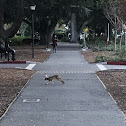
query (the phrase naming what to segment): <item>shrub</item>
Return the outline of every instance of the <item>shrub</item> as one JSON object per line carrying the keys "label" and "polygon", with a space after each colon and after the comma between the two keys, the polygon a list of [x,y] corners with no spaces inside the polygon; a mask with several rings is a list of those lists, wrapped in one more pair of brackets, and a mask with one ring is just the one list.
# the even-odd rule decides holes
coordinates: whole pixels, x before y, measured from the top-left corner
{"label": "shrub", "polygon": [[96,56],[95,61],[96,62],[105,62],[110,60],[110,58],[105,56]]}
{"label": "shrub", "polygon": [[124,45],[121,50],[119,49],[117,50],[115,55],[116,55],[117,58],[115,59],[118,61],[126,61],[126,50]]}
{"label": "shrub", "polygon": [[[89,41],[87,41],[87,46],[90,48],[94,51],[114,51],[115,50],[115,46],[113,42],[114,41],[109,41],[109,45],[107,47],[107,42],[106,37],[96,37],[96,38]],[[117,48],[119,48],[118,45]]]}
{"label": "shrub", "polygon": [[24,33],[24,36],[30,37],[32,35],[32,31],[30,26],[27,26]]}
{"label": "shrub", "polygon": [[63,42],[69,42],[70,41],[68,37],[66,36],[65,36],[58,41]]}
{"label": "shrub", "polygon": [[105,47],[107,48],[104,50],[109,51],[114,51],[115,49],[115,48],[114,44],[111,44]]}
{"label": "shrub", "polygon": [[11,45],[22,45],[22,40],[26,37],[20,36],[13,36],[15,37],[11,38]]}
{"label": "shrub", "polygon": [[93,50],[94,51],[103,51],[106,47],[106,37],[97,37],[93,39],[88,39],[90,40],[86,41],[87,42],[87,46]]}

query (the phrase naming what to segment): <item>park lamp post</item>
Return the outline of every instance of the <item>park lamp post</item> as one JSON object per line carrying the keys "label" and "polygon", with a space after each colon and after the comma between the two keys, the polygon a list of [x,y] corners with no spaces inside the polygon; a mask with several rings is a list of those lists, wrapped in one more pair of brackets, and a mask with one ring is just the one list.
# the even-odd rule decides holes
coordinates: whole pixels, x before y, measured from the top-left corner
{"label": "park lamp post", "polygon": [[30,7],[32,14],[32,58],[34,58],[34,13],[36,6],[35,4],[31,5]]}

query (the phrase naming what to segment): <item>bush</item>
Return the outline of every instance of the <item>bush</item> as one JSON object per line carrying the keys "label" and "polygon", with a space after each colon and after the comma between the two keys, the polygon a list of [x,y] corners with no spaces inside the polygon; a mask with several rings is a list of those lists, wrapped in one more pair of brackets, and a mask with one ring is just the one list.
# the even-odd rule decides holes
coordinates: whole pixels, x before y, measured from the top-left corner
{"label": "bush", "polygon": [[94,51],[103,51],[106,47],[106,37],[97,37],[93,39],[88,39],[90,40],[86,41],[88,47],[92,49]]}
{"label": "bush", "polygon": [[26,37],[22,36],[13,36],[15,37],[11,38],[11,45],[22,45],[22,40]]}
{"label": "bush", "polygon": [[126,61],[126,51],[125,47],[126,46],[122,47],[121,51],[120,49],[117,50],[115,55],[116,55],[117,58],[115,59],[118,61]]}
{"label": "bush", "polygon": [[30,37],[32,35],[32,31],[30,26],[27,26],[24,33],[24,36]]}
{"label": "bush", "polygon": [[107,46],[106,47],[105,51],[114,51],[115,49],[115,45],[113,44],[111,44]]}
{"label": "bush", "polygon": [[66,36],[65,36],[58,41],[63,42],[69,42],[70,41],[68,37]]}
{"label": "bush", "polygon": [[110,58],[105,56],[96,56],[95,62],[105,62],[110,60]]}
{"label": "bush", "polygon": [[[106,37],[97,37],[94,39],[90,39],[92,40],[87,41],[87,46],[94,51],[114,51],[115,50],[115,46],[113,42],[111,41],[109,41],[109,45],[107,47],[107,42]],[[118,46],[117,45],[117,47],[118,47]]]}

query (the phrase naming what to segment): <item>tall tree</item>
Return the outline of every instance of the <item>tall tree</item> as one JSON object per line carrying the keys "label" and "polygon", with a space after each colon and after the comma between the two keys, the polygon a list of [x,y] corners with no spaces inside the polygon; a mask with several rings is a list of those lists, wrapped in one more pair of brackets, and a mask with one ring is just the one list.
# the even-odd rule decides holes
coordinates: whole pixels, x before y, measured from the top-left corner
{"label": "tall tree", "polygon": [[[24,0],[16,0],[18,1],[12,0],[0,0],[0,43],[6,44],[5,43],[6,39],[11,37],[15,35],[20,27],[20,26],[22,22],[24,9],[23,8]],[[7,24],[5,23],[10,23],[12,24],[10,28],[6,29],[4,28],[4,24]]]}
{"label": "tall tree", "polygon": [[[50,38],[51,34],[51,33],[55,27],[59,18],[60,18],[61,14],[60,1],[58,3],[57,0],[48,0],[50,1],[44,0],[34,0],[34,4],[36,5],[36,9],[34,14],[35,16],[35,31],[39,32],[40,34],[40,44],[47,44],[49,40],[47,39]],[[26,17],[24,21],[30,24],[31,20],[30,14],[30,10],[28,9],[26,9],[25,14]],[[28,5],[29,7],[29,4],[33,3],[33,1],[28,1],[27,7]]]}
{"label": "tall tree", "polygon": [[[93,23],[96,26],[100,25],[99,26],[99,28],[103,29],[104,25],[102,25],[103,23],[104,22],[100,23],[100,19],[104,20],[105,18],[103,12],[103,8],[105,5],[107,1],[108,0],[87,0],[89,1],[85,0],[78,0],[80,1],[74,0],[73,2],[72,0],[71,6],[72,4],[72,8],[71,13],[75,13],[74,16],[74,20],[77,20],[72,22],[74,23],[77,22],[77,23],[71,26],[75,26],[73,27],[76,28],[76,32],[75,29],[71,32],[75,32],[72,37],[72,41],[71,39],[72,42],[76,42],[77,40],[78,35],[86,25],[91,26]],[[95,17],[96,16],[96,12],[99,12],[102,16],[103,14],[102,18],[97,17],[99,16]],[[96,27],[93,28],[96,29]],[[97,18],[99,19],[96,19]]]}
{"label": "tall tree", "polygon": [[[51,33],[55,27],[59,18],[63,18],[67,23],[69,18],[72,13],[73,13],[77,14],[75,15],[79,21],[78,25],[74,27],[77,27],[77,29],[80,29],[82,25],[83,27],[83,22],[84,18],[86,22],[86,20],[87,14],[94,4],[96,4],[95,0],[88,0],[90,1],[84,0],[47,0],[25,0],[27,1],[21,0],[0,0],[0,16],[1,14],[0,21],[0,35],[1,41],[5,39],[6,38],[11,37],[16,33],[19,28],[22,21],[22,19],[24,16],[25,15],[26,18],[25,19],[26,22],[31,25],[31,14],[30,7],[29,9],[30,4],[36,4],[35,19],[35,30],[40,33],[41,39],[41,43],[43,44],[47,44],[48,42],[48,38],[50,38],[51,34]],[[12,25],[9,29],[5,30],[4,28],[4,24],[7,23],[12,23]],[[105,1],[103,0],[97,0],[101,2]],[[23,16],[24,7],[25,9],[24,15]],[[11,5],[11,10],[10,8]],[[24,5],[25,3],[25,7]]]}
{"label": "tall tree", "polygon": [[[115,50],[118,48],[116,47],[117,41],[117,31],[121,29],[125,30],[126,32],[126,27],[125,23],[126,25],[126,20],[125,15],[126,11],[125,7],[126,5],[126,1],[124,0],[119,0],[121,1],[115,0],[109,0],[107,5],[105,9],[105,14],[108,19],[113,26],[115,31]],[[125,39],[125,47],[126,45],[126,37]]]}

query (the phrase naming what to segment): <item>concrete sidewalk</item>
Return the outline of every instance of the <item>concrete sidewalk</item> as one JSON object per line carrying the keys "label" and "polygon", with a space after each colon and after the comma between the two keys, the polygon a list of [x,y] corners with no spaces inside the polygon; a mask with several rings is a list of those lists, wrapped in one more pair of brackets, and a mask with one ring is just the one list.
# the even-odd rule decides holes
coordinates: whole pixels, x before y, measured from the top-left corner
{"label": "concrete sidewalk", "polygon": [[[37,64],[34,69],[38,70],[37,72],[27,84],[27,85],[22,92],[18,98],[13,104],[3,119],[0,123],[0,126],[78,126],[125,126],[126,124],[125,118],[105,89],[97,77],[94,72],[99,70],[95,64],[90,65],[85,61],[80,52],[79,44],[59,44],[57,53],[53,53],[47,61],[42,64]],[[44,77],[45,77],[44,73],[48,73],[48,76],[56,74],[60,74],[65,82],[64,86],[60,81],[54,81],[54,84],[45,85]]]}

